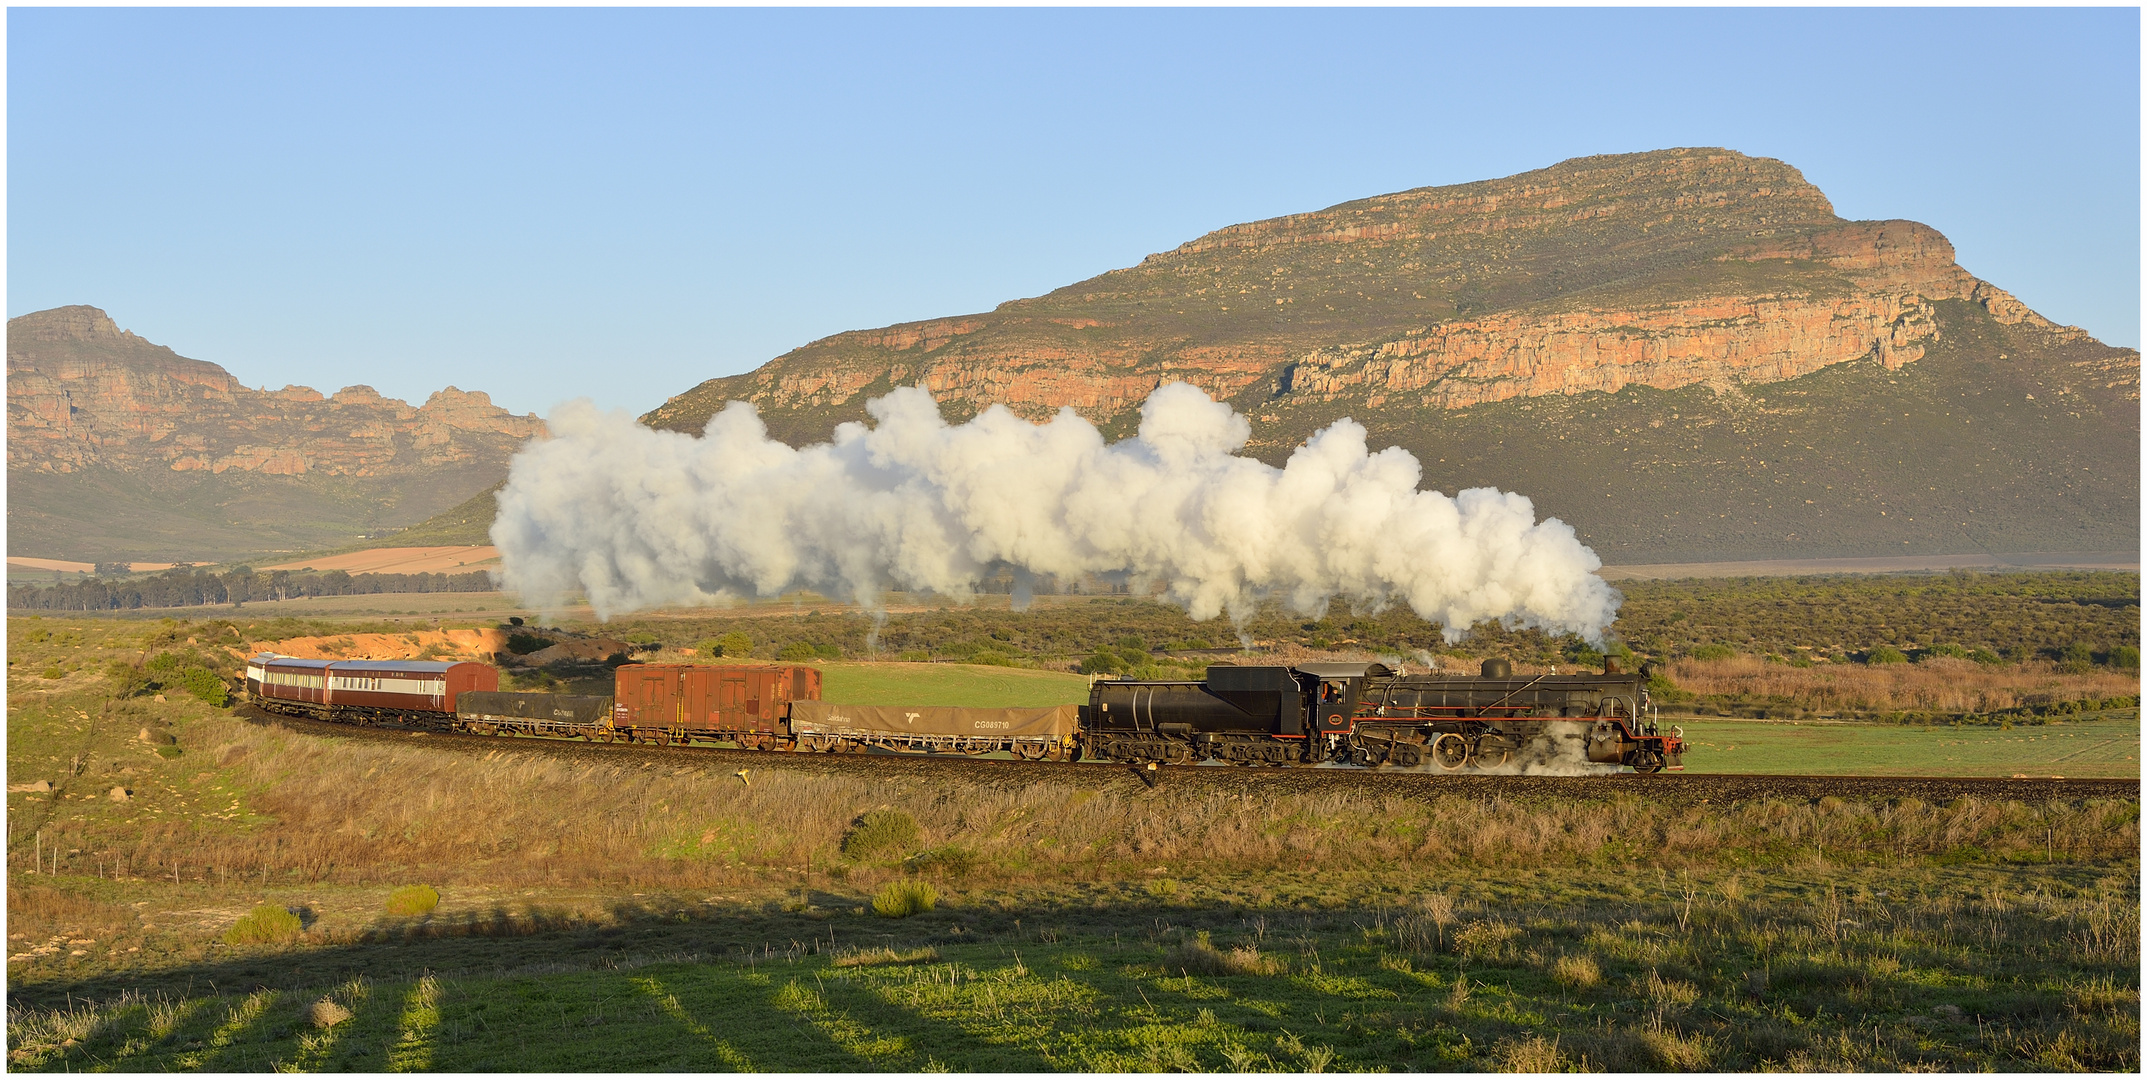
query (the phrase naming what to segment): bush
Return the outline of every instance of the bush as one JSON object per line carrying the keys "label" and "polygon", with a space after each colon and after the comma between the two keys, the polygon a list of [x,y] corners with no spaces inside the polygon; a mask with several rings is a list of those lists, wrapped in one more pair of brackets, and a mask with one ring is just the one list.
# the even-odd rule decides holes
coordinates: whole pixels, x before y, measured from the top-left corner
{"label": "bush", "polygon": [[295,938],[302,932],[303,926],[299,916],[282,907],[271,904],[263,904],[256,907],[224,934],[223,941],[232,945],[287,942]]}
{"label": "bush", "polygon": [[928,883],[914,880],[891,882],[876,894],[872,902],[873,910],[883,918],[904,918],[933,910],[939,897],[935,888]]}
{"label": "bush", "polygon": [[987,647],[978,650],[969,658],[969,662],[976,665],[997,666],[1016,666],[1016,660],[999,649]]}
{"label": "bush", "polygon": [[861,861],[885,854],[899,855],[909,849],[916,841],[919,831],[918,825],[910,815],[898,810],[875,810],[862,815],[853,825],[842,841],[841,850],[845,857]]}
{"label": "bush", "polygon": [[2108,655],[2109,666],[2126,670],[2136,670],[2140,668],[2140,649],[2135,646],[2120,645],[2112,648]]}
{"label": "bush", "polygon": [[1115,653],[1105,649],[1100,649],[1080,663],[1079,670],[1085,674],[1118,674],[1126,670],[1126,663]]}
{"label": "bush", "polygon": [[556,643],[551,639],[528,633],[515,633],[508,636],[507,643],[509,651],[517,655],[525,655],[546,649]]}
{"label": "bush", "polygon": [[107,673],[114,685],[112,693],[116,697],[124,698],[134,696],[147,690],[150,685],[150,679],[147,673],[137,666],[125,661],[114,661],[107,667]]}
{"label": "bush", "polygon": [[1690,655],[1694,660],[1712,661],[1733,659],[1736,654],[1735,650],[1725,644],[1704,644],[1692,649]]}
{"label": "bush", "polygon": [[732,631],[716,639],[717,650],[714,655],[733,657],[747,657],[752,654],[754,643],[750,636],[742,631]]}
{"label": "bush", "polygon": [[1881,645],[1867,652],[1864,661],[1868,665],[1904,664],[1908,662],[1908,657],[1899,649],[1886,645]]}
{"label": "bush", "polygon": [[228,687],[222,678],[205,669],[196,667],[185,670],[172,685],[179,689],[212,706],[223,707],[230,697]]}
{"label": "bush", "polygon": [[392,892],[386,901],[386,911],[392,915],[419,915],[431,912],[437,907],[440,898],[436,890],[429,886],[419,884],[400,887]]}
{"label": "bush", "polygon": [[812,644],[805,642],[793,642],[783,646],[776,654],[776,660],[788,662],[799,662],[819,659],[819,652]]}

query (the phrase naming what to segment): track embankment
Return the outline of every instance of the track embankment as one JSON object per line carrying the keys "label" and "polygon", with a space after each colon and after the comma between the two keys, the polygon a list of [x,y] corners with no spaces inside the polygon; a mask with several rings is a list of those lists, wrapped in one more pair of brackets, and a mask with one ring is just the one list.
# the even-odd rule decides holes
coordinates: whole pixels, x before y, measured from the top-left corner
{"label": "track embankment", "polygon": [[[1834,776],[1667,773],[1655,775],[1554,776],[1452,775],[1344,768],[1270,768],[1183,766],[1162,768],[1148,774],[1157,788],[1196,786],[1245,793],[1306,794],[1348,787],[1404,796],[1566,800],[1634,796],[1678,804],[1705,804],[1766,798],[1815,800],[1829,796],[1862,801],[1914,798],[1932,803],[1966,797],[1990,800],[2065,801],[2139,797],[2141,785],[2136,779]],[[960,757],[886,754],[791,754],[698,747],[652,747],[361,727],[272,714],[244,705],[237,714],[255,723],[280,725],[305,734],[435,748],[441,752],[482,756],[503,752],[584,761],[591,758],[647,760],[671,767],[693,766],[716,774],[793,772],[868,776],[997,787],[1056,782],[1139,786],[1149,782],[1128,766],[1101,763],[1061,764]]]}

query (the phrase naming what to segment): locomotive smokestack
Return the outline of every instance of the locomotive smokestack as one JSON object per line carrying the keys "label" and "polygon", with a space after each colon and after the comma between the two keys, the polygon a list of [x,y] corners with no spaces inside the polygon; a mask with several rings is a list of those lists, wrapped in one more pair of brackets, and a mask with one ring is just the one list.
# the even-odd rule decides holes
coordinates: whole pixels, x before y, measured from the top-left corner
{"label": "locomotive smokestack", "polygon": [[1345,418],[1311,437],[1280,469],[1238,454],[1250,436],[1250,422],[1190,385],[1175,382],[1148,396],[1137,437],[1113,444],[1069,407],[1039,426],[995,405],[965,424],[949,426],[923,388],[902,388],[867,404],[876,426],[843,423],[830,442],[796,449],[770,438],[752,405],[734,401],[709,421],[702,438],[649,429],[581,400],[554,411],[550,437],[516,455],[492,530],[504,587],[543,608],[583,591],[600,618],[667,605],[703,605],[806,588],[876,609],[884,592],[895,589],[967,596],[993,562],[1063,582],[1119,572],[1153,585],[1198,621],[1228,613],[1240,627],[1266,599],[1314,616],[1338,598],[1366,611],[1401,602],[1457,640],[1479,621],[1573,633],[1598,642],[1623,598],[1595,574],[1601,561],[1558,519],[1537,520],[1529,498],[1488,488],[1420,492],[1417,459],[1399,447],[1369,452],[1364,427]]}

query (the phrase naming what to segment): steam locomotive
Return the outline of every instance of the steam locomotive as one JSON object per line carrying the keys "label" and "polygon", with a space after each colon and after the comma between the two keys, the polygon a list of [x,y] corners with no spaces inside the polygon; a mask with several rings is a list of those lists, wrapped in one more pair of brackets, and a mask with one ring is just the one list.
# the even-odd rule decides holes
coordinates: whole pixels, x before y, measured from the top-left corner
{"label": "steam locomotive", "polygon": [[1492,771],[1558,762],[1630,767],[1645,774],[1681,766],[1682,737],[1652,719],[1646,684],[1654,672],[1590,674],[1515,676],[1504,660],[1488,660],[1478,676],[1402,675],[1378,663],[1210,667],[1201,681],[1103,681],[1095,684],[1080,717],[1082,755],[1138,763],[1323,764]]}
{"label": "steam locomotive", "polygon": [[249,661],[245,683],[250,700],[272,711],[342,722],[665,745],[729,742],[745,749],[811,752],[895,751],[976,754],[1006,752],[1027,760],[1106,759],[1134,764],[1343,765],[1440,771],[1528,771],[1535,766],[1593,764],[1608,772],[1624,765],[1644,774],[1681,766],[1682,738],[1652,720],[1646,684],[1652,672],[1515,676],[1504,660],[1485,661],[1480,675],[1402,675],[1381,664],[1302,664],[1294,666],[1212,666],[1198,681],[1095,681],[1087,705],[1021,709],[913,708],[834,705],[820,700],[820,672],[809,667],[639,664],[616,668],[614,696],[498,692],[498,671],[477,663],[307,660],[263,654]]}

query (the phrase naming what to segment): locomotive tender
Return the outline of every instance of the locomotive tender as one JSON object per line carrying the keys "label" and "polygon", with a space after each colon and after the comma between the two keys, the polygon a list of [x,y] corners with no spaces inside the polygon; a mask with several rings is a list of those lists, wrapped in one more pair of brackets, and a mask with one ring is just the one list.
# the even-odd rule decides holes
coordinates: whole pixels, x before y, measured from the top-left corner
{"label": "locomotive tender", "polygon": [[1092,684],[1088,705],[1023,709],[914,708],[834,705],[820,701],[820,672],[803,666],[632,664],[616,668],[614,696],[498,692],[497,669],[473,663],[307,660],[264,654],[249,661],[245,680],[250,699],[272,711],[342,722],[665,745],[728,741],[746,749],[813,752],[898,751],[979,754],[1005,751],[1025,760],[1073,761],[1102,758],[1136,764],[1347,765],[1449,772],[1514,769],[1553,759],[1649,773],[1680,766],[1682,739],[1650,720],[1646,666],[1638,673],[1515,676],[1503,660],[1485,661],[1481,676],[1401,675],[1379,663],[1209,667],[1201,681],[1102,680]]}

